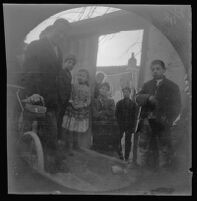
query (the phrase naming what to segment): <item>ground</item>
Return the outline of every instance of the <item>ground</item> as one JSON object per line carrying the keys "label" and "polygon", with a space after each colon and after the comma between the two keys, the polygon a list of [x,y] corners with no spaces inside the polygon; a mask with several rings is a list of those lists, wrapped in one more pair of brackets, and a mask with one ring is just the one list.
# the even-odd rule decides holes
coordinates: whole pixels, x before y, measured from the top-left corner
{"label": "ground", "polygon": [[[170,172],[164,171],[156,172],[152,173],[146,170],[144,172],[140,172],[140,174],[138,170],[134,169],[138,175],[136,182],[129,185],[118,190],[113,190],[106,192],[101,192],[96,194],[112,194],[117,195],[115,194],[128,195],[172,195],[170,194],[177,195],[191,195],[191,174],[189,171],[185,171],[184,168],[179,168],[179,171]],[[9,184],[9,193],[26,194],[35,194],[33,193],[40,194],[90,194],[93,192],[82,192],[69,188],[64,187],[44,177],[33,170],[23,161],[19,157],[16,162],[11,169]],[[129,174],[126,176],[130,176]]]}

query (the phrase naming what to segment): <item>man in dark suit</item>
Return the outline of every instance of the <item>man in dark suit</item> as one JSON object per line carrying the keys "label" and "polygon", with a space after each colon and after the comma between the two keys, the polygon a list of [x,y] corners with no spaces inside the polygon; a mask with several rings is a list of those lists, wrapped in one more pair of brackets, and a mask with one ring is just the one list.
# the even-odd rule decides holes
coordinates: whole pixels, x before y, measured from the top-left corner
{"label": "man in dark suit", "polygon": [[[67,104],[70,97],[71,87],[71,80],[70,76],[71,75],[67,76],[68,80],[65,81],[66,77],[62,79],[62,54],[59,45],[63,38],[66,43],[65,38],[68,38],[68,35],[71,28],[69,23],[63,19],[58,19],[54,24],[47,28],[47,32],[40,37],[40,39],[32,42],[28,45],[25,54],[25,59],[23,67],[23,75],[22,84],[26,90],[26,97],[28,102],[35,103],[44,100],[45,104],[47,108],[46,117],[43,124],[42,121],[43,128],[42,133],[40,137],[44,150],[45,154],[45,169],[50,172],[56,172],[61,170],[61,159],[57,144],[58,128],[61,124],[60,112],[62,108],[64,109]],[[71,70],[75,64],[73,61],[67,69]],[[52,157],[53,159],[47,160],[48,157]],[[66,60],[67,63],[70,60]]]}
{"label": "man in dark suit", "polygon": [[136,98],[136,102],[142,107],[141,114],[141,119],[139,127],[139,131],[140,135],[139,140],[139,151],[141,154],[141,165],[145,165],[152,168],[163,167],[170,167],[172,161],[173,153],[173,148],[171,142],[171,134],[170,130],[173,123],[176,119],[180,113],[181,107],[181,100],[180,91],[178,85],[173,82],[165,77],[164,75],[166,68],[164,62],[160,60],[154,60],[151,64],[151,68],[153,79],[145,83],[141,91],[137,94]]}

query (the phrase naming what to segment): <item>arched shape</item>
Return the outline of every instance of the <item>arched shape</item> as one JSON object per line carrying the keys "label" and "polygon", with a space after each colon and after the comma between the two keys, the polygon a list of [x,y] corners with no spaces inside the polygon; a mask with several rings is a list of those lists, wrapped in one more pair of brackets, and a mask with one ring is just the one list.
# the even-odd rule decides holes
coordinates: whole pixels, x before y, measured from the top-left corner
{"label": "arched shape", "polygon": [[[24,138],[28,137],[32,140],[34,148],[36,152],[36,159],[35,163],[31,164],[34,166],[32,168],[36,169],[40,171],[44,171],[44,156],[42,146],[39,138],[36,133],[32,131],[27,131],[29,132],[25,132],[23,136],[21,138],[20,142],[22,142]],[[23,150],[24,152],[23,148],[21,151],[21,155],[23,155]],[[28,154],[32,154],[31,152]],[[23,144],[20,145],[23,146]],[[33,156],[28,156],[31,157]]]}
{"label": "arched shape", "polygon": [[30,42],[34,40],[39,39],[39,36],[42,31],[43,30],[50,25],[52,25],[55,21],[56,20],[60,18],[66,19],[69,23],[78,22],[84,20],[86,20],[91,19],[96,17],[105,15],[116,11],[121,10],[119,9],[110,7],[96,6],[83,6],[85,7],[76,8],[67,10],[53,15],[42,22],[38,25],[31,31],[28,33],[24,42],[29,44]]}
{"label": "arched shape", "polygon": [[[151,7],[146,6],[112,5],[115,7],[123,9],[131,12],[141,17],[146,21],[153,24],[157,29],[161,31],[170,42],[179,55],[187,73],[190,79],[191,75],[191,6],[149,6]],[[6,50],[7,64],[8,68],[13,69],[13,63],[9,64],[9,62],[13,62],[18,50],[17,49],[22,41],[24,40],[26,34],[42,21],[55,14],[59,12],[73,8],[81,7],[81,5],[58,5],[18,5],[15,8],[10,5],[4,5],[5,31]],[[188,123],[190,123],[190,115],[191,114],[187,113]],[[184,105],[188,108],[190,103]],[[191,131],[189,128],[188,134],[190,135]],[[188,124],[184,126],[188,127]],[[192,155],[190,153],[189,157]]]}
{"label": "arched shape", "polygon": [[[190,10],[190,6],[139,6],[131,5],[127,6],[123,5],[109,5],[112,7],[129,11],[135,15],[139,16],[145,23],[149,24],[153,24],[171,43],[177,52],[185,68],[189,82],[191,79],[191,43],[190,39],[191,37],[190,30],[191,32]],[[4,12],[5,16],[8,20],[5,21],[5,34],[7,31],[6,37],[9,37],[9,40],[6,39],[7,61],[11,60],[13,61],[16,54],[16,47],[20,47],[15,42],[19,41],[17,37],[22,36],[21,34],[23,31],[23,38],[25,38],[24,32],[28,29],[27,33],[31,30],[27,27],[29,27],[36,23],[36,17],[32,18],[33,13],[37,11],[37,16],[44,20],[51,16],[58,16],[58,13],[65,12],[65,10],[76,8],[80,8],[82,6],[80,5],[25,5],[25,11],[24,6],[18,5],[14,8],[6,5],[4,7]],[[14,27],[9,27],[9,21],[14,19],[18,19],[22,21],[20,22],[14,23],[15,26],[17,24],[21,27],[21,30]],[[82,30],[84,24],[81,25],[76,23],[78,27],[77,31]],[[145,65],[146,56],[143,55],[144,61],[142,61],[142,66],[146,66]],[[13,68],[14,64],[8,64],[8,71],[9,73],[9,68]],[[139,78],[142,83],[144,79],[142,73],[140,73],[141,77]],[[93,27],[91,23],[86,30]],[[186,31],[182,32],[182,26]],[[11,28],[15,29],[14,31],[8,30]],[[39,21],[36,25],[40,23],[40,19]],[[17,31],[19,34],[16,34],[16,29]],[[105,4],[100,6],[106,6]],[[23,22],[24,25],[20,25]],[[10,36],[14,33],[14,36]],[[28,22],[27,24],[26,19]],[[31,18],[28,17],[31,16]]]}
{"label": "arched shape", "polygon": [[[180,56],[184,65],[190,76],[191,76],[191,34],[187,34],[191,31],[191,5],[179,6],[175,5],[165,6],[158,6],[124,5],[113,5],[109,5],[115,8],[123,9],[127,11],[131,11],[149,21],[163,33],[169,40],[173,45],[176,50]],[[5,28],[6,50],[9,49],[9,53],[14,52],[11,49],[18,47],[20,43],[28,32],[34,28],[38,24],[56,13],[70,9],[82,7],[78,4],[71,4],[42,5],[8,5],[4,4],[3,6],[5,22]],[[176,24],[171,25],[169,22],[178,20]],[[167,26],[163,26],[164,19],[166,20],[165,25]],[[170,16],[166,18],[166,13]],[[21,26],[21,29],[16,28]],[[183,32],[182,30],[188,30]]]}

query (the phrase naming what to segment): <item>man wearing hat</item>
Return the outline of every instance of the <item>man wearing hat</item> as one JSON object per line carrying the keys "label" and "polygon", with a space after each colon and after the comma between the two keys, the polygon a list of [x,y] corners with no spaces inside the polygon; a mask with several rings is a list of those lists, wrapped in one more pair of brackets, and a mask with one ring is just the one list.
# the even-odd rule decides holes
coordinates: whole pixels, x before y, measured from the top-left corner
{"label": "man wearing hat", "polygon": [[[45,170],[49,172],[54,173],[60,171],[65,171],[65,168],[60,168],[62,167],[61,162],[62,158],[57,146],[58,126],[60,124],[61,118],[59,118],[60,107],[67,104],[67,102],[70,96],[71,86],[70,81],[71,83],[70,75],[64,79],[60,79],[60,73],[62,70],[62,53],[59,47],[60,42],[61,42],[63,38],[65,43],[68,42],[68,38],[71,27],[68,21],[64,19],[57,19],[55,23],[42,32],[39,40],[34,41],[29,44],[25,52],[25,59],[23,67],[23,78],[21,84],[25,87],[26,91],[26,97],[29,102],[35,103],[43,99],[47,108],[46,117],[44,122],[42,122],[43,126],[43,132],[40,136],[41,142],[44,150],[45,162]],[[71,64],[67,64],[66,70],[72,69],[75,64],[75,61]],[[47,160],[48,157],[51,160]]]}
{"label": "man wearing hat", "polygon": [[140,165],[153,169],[160,167],[167,168],[171,167],[172,160],[173,154],[173,148],[171,142],[171,134],[170,130],[173,123],[176,119],[180,113],[181,107],[181,102],[180,91],[178,85],[173,82],[165,77],[164,74],[166,70],[165,63],[161,60],[154,60],[151,64],[151,70],[153,79],[149,81],[144,84],[141,91],[137,94],[136,99],[137,104],[142,107],[140,119],[141,119],[139,126],[139,151],[141,160]]}

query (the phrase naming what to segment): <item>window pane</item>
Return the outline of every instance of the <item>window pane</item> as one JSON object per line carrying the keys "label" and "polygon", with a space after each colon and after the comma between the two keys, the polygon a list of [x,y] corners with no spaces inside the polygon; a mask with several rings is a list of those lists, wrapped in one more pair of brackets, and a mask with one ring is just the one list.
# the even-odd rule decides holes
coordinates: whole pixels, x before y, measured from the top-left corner
{"label": "window pane", "polygon": [[114,66],[127,65],[128,63],[129,58],[131,58],[132,51],[134,53],[135,57],[137,60],[137,65],[140,65],[141,59],[141,52],[143,37],[143,30],[133,30],[131,31],[123,31],[116,33],[105,35],[103,35],[99,37],[99,41],[97,59],[97,66]]}

